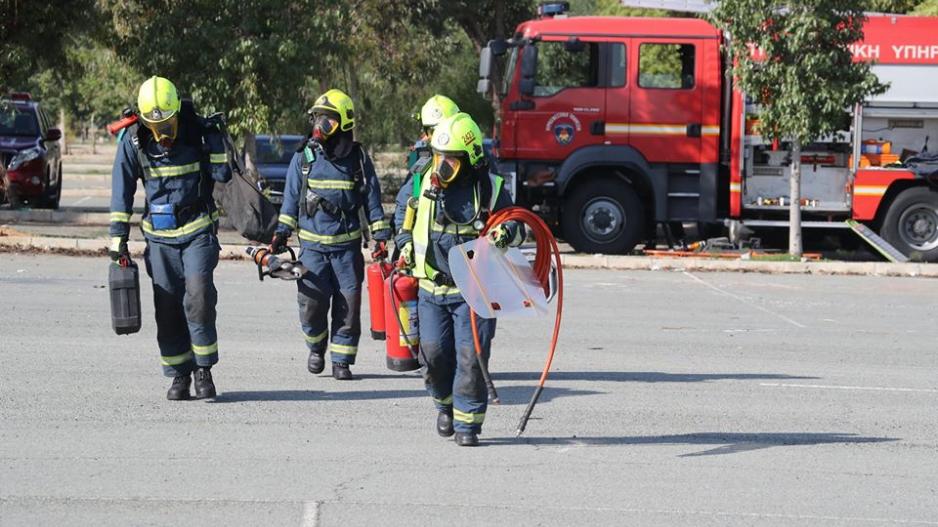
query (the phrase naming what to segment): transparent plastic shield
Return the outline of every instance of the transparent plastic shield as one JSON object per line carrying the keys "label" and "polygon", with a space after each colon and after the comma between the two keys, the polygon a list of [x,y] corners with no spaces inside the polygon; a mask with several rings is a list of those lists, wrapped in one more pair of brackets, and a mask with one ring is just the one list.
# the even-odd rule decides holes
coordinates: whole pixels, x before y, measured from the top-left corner
{"label": "transparent plastic shield", "polygon": [[531,266],[522,252],[517,248],[497,249],[484,237],[453,247],[449,252],[449,264],[453,279],[470,307],[480,316],[486,318],[518,318],[545,315],[549,312],[543,289],[535,277]]}

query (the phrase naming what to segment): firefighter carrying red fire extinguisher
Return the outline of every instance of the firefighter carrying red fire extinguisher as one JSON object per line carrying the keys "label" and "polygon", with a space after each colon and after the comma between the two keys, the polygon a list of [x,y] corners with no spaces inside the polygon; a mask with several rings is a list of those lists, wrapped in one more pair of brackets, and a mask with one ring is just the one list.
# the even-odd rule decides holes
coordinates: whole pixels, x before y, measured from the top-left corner
{"label": "firefighter carrying red fire extinguisher", "polygon": [[[501,177],[491,175],[483,153],[481,131],[469,114],[458,113],[438,123],[433,133],[431,143],[433,157],[429,177],[422,178],[418,192],[413,194],[414,178],[408,179],[398,196],[396,218],[413,217],[413,225],[404,224],[395,241],[405,262],[419,281],[418,312],[420,359],[424,364],[426,385],[438,412],[435,429],[443,437],[455,436],[455,442],[461,446],[477,446],[487,406],[487,391],[480,364],[476,358],[469,307],[449,273],[448,252],[450,248],[478,237],[489,214],[512,205]],[[498,247],[519,246],[524,239],[524,228],[516,222],[506,222],[490,232],[490,240]],[[490,345],[495,332],[496,320],[478,318],[478,329],[483,361],[488,361]]]}
{"label": "firefighter carrying red fire extinguisher", "polygon": [[[294,156],[288,171],[283,203],[271,251],[277,254],[296,229],[301,243],[300,261],[308,271],[297,283],[299,316],[309,354],[307,367],[311,374],[320,374],[324,369],[327,347],[331,354],[333,378],[347,381],[353,378],[349,365],[355,364],[360,335],[361,285],[364,279],[364,260],[361,252],[362,224],[360,209],[365,210],[372,234],[377,243],[376,257],[382,257],[384,241],[391,237],[390,224],[385,220],[380,198],[380,186],[371,160],[362,146],[353,140],[354,108],[351,98],[341,90],[333,89],[319,96],[310,111],[312,130],[308,140]],[[331,328],[327,318],[331,308]]]}

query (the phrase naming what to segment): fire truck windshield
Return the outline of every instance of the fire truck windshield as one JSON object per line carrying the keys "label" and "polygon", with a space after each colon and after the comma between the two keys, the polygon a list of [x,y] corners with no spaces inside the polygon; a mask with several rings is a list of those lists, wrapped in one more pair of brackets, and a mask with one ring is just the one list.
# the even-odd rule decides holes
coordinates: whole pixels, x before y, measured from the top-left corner
{"label": "fire truck windshield", "polygon": [[502,97],[506,96],[511,86],[519,53],[520,47],[511,47],[507,54],[500,58],[497,70],[499,73],[498,83],[499,81],[499,92]]}

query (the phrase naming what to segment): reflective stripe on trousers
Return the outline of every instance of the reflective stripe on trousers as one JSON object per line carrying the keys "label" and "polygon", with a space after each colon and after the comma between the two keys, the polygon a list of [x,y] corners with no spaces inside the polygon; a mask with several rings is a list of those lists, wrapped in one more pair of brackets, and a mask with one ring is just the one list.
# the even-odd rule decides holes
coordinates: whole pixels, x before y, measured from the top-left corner
{"label": "reflective stripe on trousers", "polygon": [[[438,409],[446,409],[451,401],[454,414],[454,430],[463,432],[480,431],[483,423],[487,406],[487,389],[475,354],[468,303],[438,298],[420,289],[418,304],[418,319],[422,350],[421,361],[427,360],[427,388]],[[496,320],[478,318],[478,328],[484,359],[488,360],[492,339],[495,333]]]}
{"label": "reflective stripe on trousers", "polygon": [[217,239],[213,233],[207,232],[186,243],[174,245],[148,241],[144,257],[147,272],[152,279],[158,343],[164,374],[171,377],[188,374],[196,366],[210,366],[218,362],[218,348],[216,326],[216,313],[217,293],[213,280],[213,273],[218,261],[219,247]]}
{"label": "reflective stripe on trousers", "polygon": [[[332,362],[354,364],[361,331],[360,318],[362,286],[364,278],[364,260],[361,250],[332,251],[328,252],[303,248],[299,258],[308,271],[297,283],[299,316],[308,349],[320,353],[330,350]],[[327,318],[331,309],[331,327]],[[326,335],[330,336],[327,343]]]}

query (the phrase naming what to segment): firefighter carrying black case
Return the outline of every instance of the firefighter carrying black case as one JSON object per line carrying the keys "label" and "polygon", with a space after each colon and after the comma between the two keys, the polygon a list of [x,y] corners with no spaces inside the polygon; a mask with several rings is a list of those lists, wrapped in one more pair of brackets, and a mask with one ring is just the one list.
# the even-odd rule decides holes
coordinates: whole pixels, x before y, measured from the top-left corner
{"label": "firefighter carrying black case", "polygon": [[141,328],[141,307],[140,302],[139,271],[136,263],[126,257],[119,262],[112,262],[109,268],[109,289],[111,309],[112,326],[117,335],[137,333]]}

